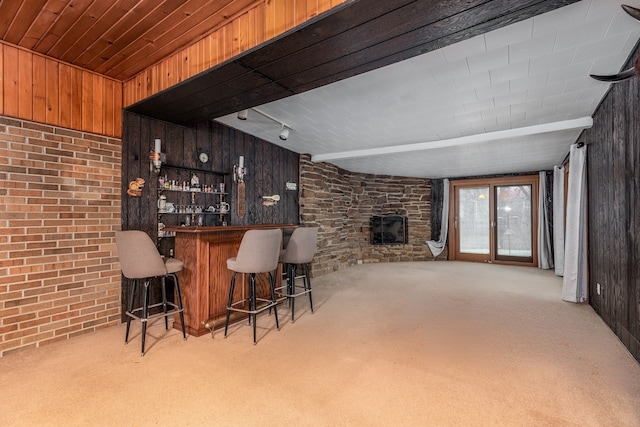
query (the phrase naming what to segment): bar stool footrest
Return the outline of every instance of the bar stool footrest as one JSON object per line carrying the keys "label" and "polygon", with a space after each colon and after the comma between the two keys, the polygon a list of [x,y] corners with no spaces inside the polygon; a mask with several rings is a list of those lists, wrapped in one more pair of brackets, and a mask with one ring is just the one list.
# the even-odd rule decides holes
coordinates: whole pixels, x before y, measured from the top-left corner
{"label": "bar stool footrest", "polygon": [[[172,307],[172,308],[165,313],[165,312],[156,313],[151,315],[148,315],[146,319],[134,313],[143,312],[143,307],[138,308],[131,311],[126,310],[125,314],[130,317],[142,321],[147,321],[155,318],[168,316],[172,314],[179,313],[184,311],[183,307],[182,309],[176,304],[167,301],[166,305]],[[148,306],[148,309],[163,306],[163,303],[159,303]]]}
{"label": "bar stool footrest", "polygon": [[243,304],[249,300],[247,299],[239,300],[227,307],[227,310],[245,313],[248,314],[257,314],[261,312],[271,308],[277,305],[278,301],[273,301],[269,299],[257,298],[256,299],[257,302],[264,302],[269,303],[257,308],[254,310],[250,310],[238,308],[235,307],[236,305]]}

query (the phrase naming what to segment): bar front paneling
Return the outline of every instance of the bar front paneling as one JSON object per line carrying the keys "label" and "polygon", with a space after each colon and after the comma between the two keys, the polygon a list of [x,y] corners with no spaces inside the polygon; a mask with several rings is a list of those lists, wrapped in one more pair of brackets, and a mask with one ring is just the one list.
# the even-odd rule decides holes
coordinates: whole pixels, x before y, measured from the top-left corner
{"label": "bar front paneling", "polygon": [[[229,288],[232,272],[227,269],[226,260],[236,256],[245,232],[252,229],[266,229],[281,228],[287,230],[297,227],[292,224],[264,224],[251,226],[167,227],[166,231],[175,232],[175,257],[184,263],[183,270],[178,274],[184,307],[185,327],[188,334],[195,336],[200,336],[211,331],[206,325],[216,329],[224,325]],[[258,297],[268,297],[269,293],[268,274],[257,274],[257,287]],[[234,299],[241,299],[246,291],[246,275],[239,274]],[[238,321],[247,316],[234,313],[231,321]],[[174,323],[176,328],[180,327],[179,320]]]}

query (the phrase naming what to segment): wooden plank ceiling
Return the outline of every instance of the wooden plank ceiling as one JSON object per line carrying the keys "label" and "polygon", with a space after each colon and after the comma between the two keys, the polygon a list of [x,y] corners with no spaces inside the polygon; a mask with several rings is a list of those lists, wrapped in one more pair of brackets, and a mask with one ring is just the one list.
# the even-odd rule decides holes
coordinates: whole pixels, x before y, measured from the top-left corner
{"label": "wooden plank ceiling", "polygon": [[210,33],[216,28],[228,22],[237,14],[264,0],[230,0],[226,1],[190,0],[1,0],[0,5],[0,39],[25,48],[119,80],[125,80]]}
{"label": "wooden plank ceiling", "polygon": [[578,0],[452,0],[445,2],[426,0],[393,0],[372,2],[362,0],[343,4],[291,31],[239,56],[127,108],[131,112],[183,125],[187,125],[221,116],[300,93],[446,46],[501,27],[573,3]]}
{"label": "wooden plank ceiling", "polygon": [[[449,45],[488,31],[573,3],[578,0],[451,0],[447,1],[423,0],[351,0],[287,33],[130,107],[129,111],[180,124],[187,124],[217,117],[321,86]],[[22,47],[119,80],[125,80],[205,36],[263,0],[111,0],[0,0],[0,39]]]}

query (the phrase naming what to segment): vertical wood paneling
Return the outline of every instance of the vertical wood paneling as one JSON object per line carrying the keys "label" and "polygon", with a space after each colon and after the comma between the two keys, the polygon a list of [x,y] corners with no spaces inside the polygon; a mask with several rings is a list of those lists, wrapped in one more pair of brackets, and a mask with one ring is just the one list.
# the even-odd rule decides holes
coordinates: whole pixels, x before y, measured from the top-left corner
{"label": "vertical wood paneling", "polygon": [[238,55],[243,51],[247,50],[248,43],[247,38],[249,31],[249,23],[248,14],[244,14],[233,21],[229,27],[232,37],[232,57]]}
{"label": "vertical wood paneling", "polygon": [[[347,0],[271,0],[259,4],[236,17],[226,25],[222,26],[194,44],[167,58],[124,82],[124,106],[128,106],[229,59],[263,42],[295,27],[323,12],[342,3]],[[146,75],[150,80],[148,87],[142,83],[142,75]]]}
{"label": "vertical wood paneling", "polygon": [[105,80],[104,83],[105,90],[104,95],[104,117],[103,121],[104,125],[104,134],[113,134],[115,127],[115,115],[120,112],[114,109],[115,99],[116,101],[114,88],[115,84],[112,80]]}
{"label": "vertical wood paneling", "polygon": [[97,133],[102,133],[103,129],[103,120],[104,116],[103,112],[104,106],[104,79],[100,78],[101,77],[93,73],[92,78],[92,96],[93,114],[92,123],[93,127],[92,132]]}
{"label": "vertical wood paneling", "polygon": [[284,17],[283,32],[294,27],[296,24],[296,0],[284,0]]}
{"label": "vertical wood paneling", "polygon": [[71,93],[71,128],[74,129],[82,130],[83,104],[82,100],[83,86],[83,79],[82,81],[83,72],[78,68],[73,67],[71,71],[72,86]]}
{"label": "vertical wood paneling", "polygon": [[19,76],[18,49],[4,44],[4,71],[3,75],[4,79],[4,114],[8,116],[19,117],[19,84],[18,86]]}
{"label": "vertical wood paneling", "polygon": [[46,58],[34,55],[33,62],[34,73],[33,78],[33,112],[32,119],[37,122],[46,123],[47,121],[47,84],[46,73],[39,72],[37,71],[46,69],[47,63]]}
{"label": "vertical wood paneling", "polygon": [[111,135],[117,136],[121,135],[122,123],[122,116],[123,112],[122,108],[123,90],[122,82],[112,81],[113,85],[113,93],[114,93],[112,106],[114,113],[113,117],[114,119]]}
{"label": "vertical wood paneling", "polygon": [[249,19],[248,48],[251,48],[256,46],[265,40],[265,30],[264,11],[264,7],[260,6],[248,11]]}
{"label": "vertical wood paneling", "polygon": [[197,69],[197,59],[198,61],[196,45],[191,45],[186,50],[186,56],[188,59],[185,65],[184,72],[185,79],[192,75],[198,74],[193,71]]}
{"label": "vertical wood paneling", "polygon": [[0,43],[0,114],[4,114],[4,101],[5,97],[4,86],[4,45]]}
{"label": "vertical wood paneling", "polygon": [[[640,360],[640,284],[638,278],[640,278],[640,263],[638,259],[640,255],[640,158],[640,148],[637,143],[628,144],[627,163],[628,170],[636,172],[626,181],[629,188],[629,211],[628,215],[630,219],[629,232],[634,238],[630,239],[629,254],[635,254],[637,258],[630,258],[629,273],[629,321],[629,331],[631,336],[629,346],[631,353],[635,355],[636,359]],[[635,97],[640,91],[640,85],[637,78],[628,82],[630,89],[628,93],[629,101],[629,117],[640,118],[640,105]],[[629,127],[629,140],[637,142],[640,137],[640,128],[637,124]]]}
{"label": "vertical wood paneling", "polygon": [[266,3],[266,36],[268,40],[284,32],[284,20],[279,18],[284,15],[284,5],[283,1],[272,1]]}
{"label": "vertical wood paneling", "polygon": [[[122,83],[72,66],[32,52],[0,42],[0,91],[1,97],[0,114],[66,128],[117,137],[121,136],[121,116],[122,102]],[[106,97],[104,91],[107,84],[113,94]],[[107,114],[112,118],[105,121]]]}
{"label": "vertical wood paneling", "polygon": [[19,86],[18,111],[19,117],[32,120],[33,116],[33,54],[30,53],[24,50],[18,50],[18,65],[19,69],[18,86]]}
{"label": "vertical wood paneling", "polygon": [[82,100],[82,111],[81,130],[91,132],[93,129],[92,123],[94,106],[93,105],[93,79],[91,74],[83,71],[82,74],[82,92],[81,96]]}
{"label": "vertical wood paneling", "polygon": [[327,10],[331,7],[331,0],[307,0],[307,6],[306,4],[307,12],[307,16],[309,19],[314,17]]}
{"label": "vertical wood paneling", "polygon": [[[588,144],[587,159],[588,172],[589,270],[589,282],[590,304],[636,358],[640,361],[640,242],[640,199],[638,194],[640,186],[640,163],[637,140],[640,135],[640,109],[638,103],[640,88],[636,78],[613,85],[594,115],[594,125],[591,129],[584,131],[580,139]],[[602,294],[598,295],[596,291],[597,284],[602,285]],[[637,49],[631,57],[635,58],[638,53]]]}
{"label": "vertical wood paneling", "polygon": [[294,26],[299,25],[309,19],[308,17],[306,0],[295,0],[294,19]]}
{"label": "vertical wood paneling", "polygon": [[59,88],[60,84],[59,67],[59,62],[48,60],[46,63],[45,71],[46,77],[46,116],[45,123],[55,125],[59,125],[60,119],[60,97]]}

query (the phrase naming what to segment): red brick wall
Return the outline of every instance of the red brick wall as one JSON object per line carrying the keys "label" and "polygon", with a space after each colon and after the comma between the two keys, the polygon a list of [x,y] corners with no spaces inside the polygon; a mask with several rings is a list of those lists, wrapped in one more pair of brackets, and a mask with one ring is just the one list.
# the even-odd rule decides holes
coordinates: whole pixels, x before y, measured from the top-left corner
{"label": "red brick wall", "polygon": [[36,347],[120,323],[120,271],[115,250],[114,231],[120,229],[121,193],[120,188],[121,140],[10,118],[0,116],[0,357],[25,348]]}

